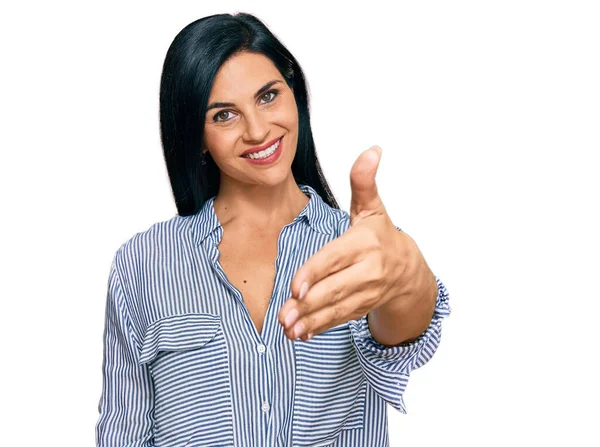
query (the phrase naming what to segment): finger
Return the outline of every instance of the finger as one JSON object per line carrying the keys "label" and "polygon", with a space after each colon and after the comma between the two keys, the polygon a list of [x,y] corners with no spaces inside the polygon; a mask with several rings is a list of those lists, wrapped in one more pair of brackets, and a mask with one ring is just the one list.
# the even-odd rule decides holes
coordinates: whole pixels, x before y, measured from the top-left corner
{"label": "finger", "polygon": [[357,262],[361,261],[364,257],[364,252],[370,241],[368,238],[363,237],[362,229],[349,229],[340,236],[322,247],[303,264],[296,272],[291,283],[291,293],[295,298],[302,299],[308,290],[315,284],[325,278]]}
{"label": "finger", "polygon": [[[316,315],[329,315],[329,319],[333,321],[348,321],[362,312],[363,315],[377,303],[381,280],[374,269],[367,269],[362,262],[354,265],[330,276],[316,284],[307,294],[304,300],[288,300],[285,304],[289,303],[288,314],[293,312],[298,317],[289,324],[284,324],[285,333],[292,339],[299,338],[295,334],[295,325],[299,322],[303,322],[298,328],[298,333],[307,333],[314,329],[323,330],[324,322],[314,320]],[[362,296],[365,302],[348,302],[348,297]],[[333,322],[329,327],[335,326]]]}
{"label": "finger", "polygon": [[376,266],[370,264],[368,259],[366,258],[320,280],[312,286],[302,300],[294,300],[290,302],[290,309],[293,307],[297,309],[300,317],[320,310],[327,306],[333,306],[346,297],[360,290],[367,288],[378,287],[381,283],[378,277],[378,271]]}
{"label": "finger", "polygon": [[361,289],[368,287],[379,287],[382,279],[382,273],[381,266],[373,263],[368,255],[378,242],[371,237],[364,236],[360,239],[366,244],[361,251],[363,258],[351,265],[322,279],[312,286],[306,294],[303,299],[289,299],[281,306],[278,316],[279,322],[285,329],[289,329],[301,316],[315,311]]}
{"label": "finger", "polygon": [[291,329],[286,331],[286,336],[292,340],[294,340],[310,333],[314,336],[346,322],[350,320],[358,319],[367,314],[373,307],[377,301],[374,291],[362,290],[348,296],[334,305],[325,307],[317,311],[302,317],[297,322]]}
{"label": "finger", "polygon": [[325,306],[334,304],[357,289],[360,285],[364,275],[362,274],[365,270],[364,261],[360,261],[358,264],[354,264],[321,280],[314,285],[301,301],[293,298],[286,301],[281,307],[278,315],[280,324],[286,329],[290,329],[301,316],[317,311]]}

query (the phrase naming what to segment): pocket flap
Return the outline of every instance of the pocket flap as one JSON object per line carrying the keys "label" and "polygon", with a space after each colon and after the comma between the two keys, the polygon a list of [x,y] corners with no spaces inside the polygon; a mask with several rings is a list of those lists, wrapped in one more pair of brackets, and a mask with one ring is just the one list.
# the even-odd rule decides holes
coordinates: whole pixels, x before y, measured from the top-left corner
{"label": "pocket flap", "polygon": [[160,351],[176,351],[200,348],[214,338],[221,324],[221,319],[220,315],[209,314],[205,313],[197,313],[193,314],[187,314],[170,316],[158,320],[149,325],[146,331],[142,345],[141,353],[138,362],[140,365],[152,361]]}

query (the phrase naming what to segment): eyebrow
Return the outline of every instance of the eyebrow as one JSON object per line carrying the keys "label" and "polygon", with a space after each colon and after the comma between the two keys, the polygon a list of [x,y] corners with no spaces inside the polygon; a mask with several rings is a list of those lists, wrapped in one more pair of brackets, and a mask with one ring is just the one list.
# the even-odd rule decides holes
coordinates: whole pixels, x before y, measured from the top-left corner
{"label": "eyebrow", "polygon": [[[262,87],[255,93],[254,98],[256,99],[262,95],[267,90],[272,86],[277,83],[282,82],[279,80],[274,80],[269,82]],[[214,108],[229,107],[233,107],[237,106],[233,103],[225,102],[214,102],[207,106],[206,112]]]}

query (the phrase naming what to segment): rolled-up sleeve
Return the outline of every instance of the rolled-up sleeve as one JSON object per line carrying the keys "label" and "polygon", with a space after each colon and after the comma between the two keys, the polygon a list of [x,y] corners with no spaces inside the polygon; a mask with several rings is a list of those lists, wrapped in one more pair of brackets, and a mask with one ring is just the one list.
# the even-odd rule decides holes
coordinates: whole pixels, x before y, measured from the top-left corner
{"label": "rolled-up sleeve", "polygon": [[375,340],[370,331],[366,315],[357,320],[351,320],[349,324],[354,344],[357,350],[359,360],[368,382],[372,386],[376,393],[393,407],[402,413],[406,413],[406,408],[403,397],[411,371],[422,366],[429,361],[437,349],[441,339],[441,327],[443,318],[449,316],[451,312],[448,293],[445,286],[437,276],[438,294],[434,314],[428,327],[415,341],[390,347],[384,345]]}
{"label": "rolled-up sleeve", "polygon": [[101,397],[98,404],[99,418],[96,425],[96,447],[154,447],[152,428],[153,424],[154,394],[152,380],[146,365],[138,365],[138,349],[132,333],[123,286],[117,267],[116,254],[110,269],[105,315],[105,325],[103,337],[103,381]]}

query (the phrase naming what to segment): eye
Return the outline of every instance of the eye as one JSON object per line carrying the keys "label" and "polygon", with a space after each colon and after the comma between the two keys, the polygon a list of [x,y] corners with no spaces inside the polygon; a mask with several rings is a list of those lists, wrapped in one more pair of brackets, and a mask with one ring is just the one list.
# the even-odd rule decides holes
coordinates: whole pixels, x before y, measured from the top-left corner
{"label": "eye", "polygon": [[267,101],[267,103],[272,102],[279,93],[280,92],[276,89],[272,89],[264,94],[261,98],[265,98],[266,97],[272,93],[273,95],[270,100]]}
{"label": "eye", "polygon": [[214,115],[213,120],[215,122],[222,122],[229,121],[229,119],[218,119],[219,116],[224,117],[226,117],[227,116],[223,114],[231,113],[231,111],[227,110],[223,110]]}
{"label": "eye", "polygon": [[[227,114],[232,112],[229,110],[223,110],[215,114],[213,118],[213,122],[226,122],[230,120],[231,119],[217,119],[220,117],[227,118]],[[261,100],[267,97],[272,94],[274,96],[270,96],[270,99],[265,102],[267,103],[271,103],[278,96],[279,92],[277,89],[272,89],[267,92],[261,96]]]}

